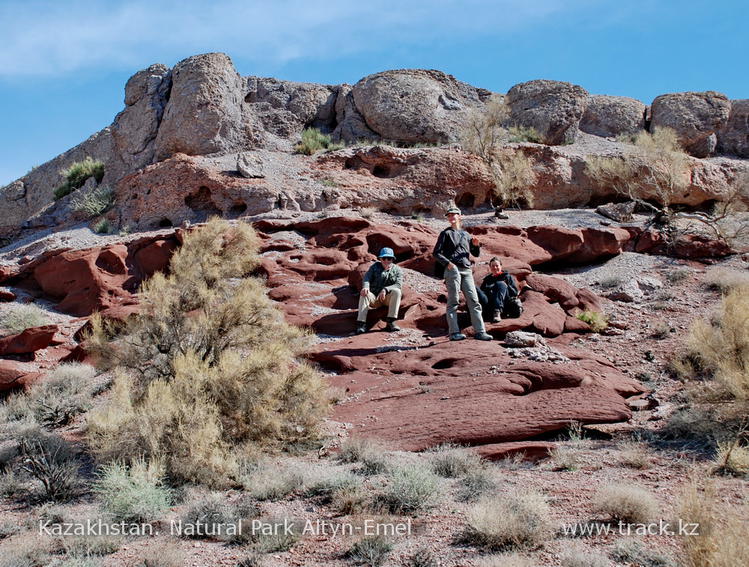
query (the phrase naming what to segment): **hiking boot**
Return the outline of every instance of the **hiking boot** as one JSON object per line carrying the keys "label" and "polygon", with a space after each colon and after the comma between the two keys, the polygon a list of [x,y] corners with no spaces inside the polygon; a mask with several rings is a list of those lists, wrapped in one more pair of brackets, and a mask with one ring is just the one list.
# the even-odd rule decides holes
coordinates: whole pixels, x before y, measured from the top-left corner
{"label": "hiking boot", "polygon": [[458,333],[454,333],[449,336],[451,337],[449,337],[451,341],[458,341],[466,339],[465,335],[459,332]]}
{"label": "hiking boot", "polygon": [[495,309],[492,313],[491,320],[490,318],[490,323],[496,323],[500,321],[501,321],[501,311]]}
{"label": "hiking boot", "polygon": [[365,323],[357,323],[357,328],[356,326],[355,334],[358,335],[363,334],[367,332],[366,325]]}
{"label": "hiking boot", "polygon": [[474,339],[482,341],[489,341],[493,340],[493,337],[489,334],[485,332],[481,332],[483,333],[478,333],[474,335]]}
{"label": "hiking boot", "polygon": [[396,332],[401,331],[401,328],[396,325],[394,321],[395,320],[388,320],[385,329],[386,332]]}

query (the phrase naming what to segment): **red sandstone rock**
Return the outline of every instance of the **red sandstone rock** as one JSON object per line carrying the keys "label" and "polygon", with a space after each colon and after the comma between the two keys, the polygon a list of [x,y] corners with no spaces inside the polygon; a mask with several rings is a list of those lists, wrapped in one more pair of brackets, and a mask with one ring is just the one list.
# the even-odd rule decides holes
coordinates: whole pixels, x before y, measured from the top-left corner
{"label": "red sandstone rock", "polygon": [[32,363],[19,362],[11,360],[4,360],[0,359],[0,392],[11,390],[23,387],[29,382],[39,376],[38,366]]}
{"label": "red sandstone rock", "polygon": [[30,353],[46,348],[50,345],[59,329],[57,325],[46,325],[26,329],[20,333],[0,339],[0,355]]}
{"label": "red sandstone rock", "polygon": [[0,289],[0,301],[8,302],[13,301],[15,301],[16,297],[15,293],[9,290],[5,289]]}

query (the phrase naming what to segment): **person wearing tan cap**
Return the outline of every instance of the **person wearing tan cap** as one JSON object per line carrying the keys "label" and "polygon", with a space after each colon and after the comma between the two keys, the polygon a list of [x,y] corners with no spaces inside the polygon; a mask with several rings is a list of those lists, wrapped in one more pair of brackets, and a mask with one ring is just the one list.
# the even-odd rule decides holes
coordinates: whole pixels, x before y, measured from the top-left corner
{"label": "person wearing tan cap", "polygon": [[444,278],[447,289],[447,310],[446,315],[450,340],[455,341],[467,338],[460,330],[457,313],[459,304],[461,290],[465,298],[474,331],[474,339],[488,341],[493,339],[486,331],[482,317],[482,312],[473,277],[470,256],[478,257],[480,253],[480,244],[477,238],[473,237],[461,228],[461,210],[454,206],[449,208],[446,214],[450,226],[440,233],[433,253],[437,261],[444,269]]}

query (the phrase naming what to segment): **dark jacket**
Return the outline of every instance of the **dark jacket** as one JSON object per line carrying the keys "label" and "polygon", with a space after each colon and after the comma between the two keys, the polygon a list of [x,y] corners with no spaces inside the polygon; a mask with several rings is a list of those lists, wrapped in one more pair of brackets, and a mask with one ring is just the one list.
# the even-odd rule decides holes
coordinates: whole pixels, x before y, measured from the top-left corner
{"label": "dark jacket", "polygon": [[366,272],[363,279],[363,287],[368,288],[376,296],[384,289],[389,292],[395,289],[402,289],[403,276],[402,271],[397,265],[393,264],[389,270],[385,271],[382,262],[376,261]]}
{"label": "dark jacket", "polygon": [[465,230],[456,230],[452,227],[448,227],[440,233],[435,247],[433,253],[438,262],[445,268],[450,261],[459,268],[470,268],[471,264],[469,254],[478,257],[480,253],[480,248],[471,243],[471,236]]}
{"label": "dark jacket", "polygon": [[485,277],[480,285],[480,289],[489,294],[500,281],[505,283],[508,289],[507,296],[509,298],[513,298],[519,296],[519,290],[514,277],[506,271],[502,271],[499,275],[490,274]]}

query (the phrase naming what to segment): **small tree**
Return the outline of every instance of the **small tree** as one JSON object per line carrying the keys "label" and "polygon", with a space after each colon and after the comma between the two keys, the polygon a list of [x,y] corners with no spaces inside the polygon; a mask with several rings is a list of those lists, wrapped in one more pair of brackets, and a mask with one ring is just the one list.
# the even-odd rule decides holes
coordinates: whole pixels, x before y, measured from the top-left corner
{"label": "small tree", "polygon": [[598,184],[610,186],[618,193],[636,202],[640,208],[653,213],[647,228],[655,226],[664,233],[669,243],[673,243],[678,236],[677,223],[681,218],[699,222],[717,238],[727,243],[737,240],[747,229],[742,225],[736,230],[730,230],[727,221],[730,215],[740,209],[749,196],[746,177],[740,178],[731,188],[730,192],[709,212],[694,212],[678,211],[673,207],[677,197],[687,191],[691,182],[690,158],[680,146],[676,133],[668,128],[658,128],[651,134],[643,131],[631,139],[644,163],[630,157],[592,157],[587,160],[586,171]]}
{"label": "small tree", "polygon": [[507,143],[521,141],[535,141],[539,139],[538,133],[530,129],[523,129],[516,127],[506,128],[510,118],[509,108],[501,96],[493,96],[483,109],[472,114],[464,131],[462,139],[462,145],[464,149],[480,157],[487,166],[495,186],[494,195],[502,206],[519,206],[523,203],[532,207],[533,197],[529,189],[536,179],[531,160],[519,149],[505,147]]}
{"label": "small tree", "polygon": [[170,478],[218,485],[234,477],[236,467],[230,453],[239,445],[270,446],[313,438],[325,407],[323,383],[319,374],[298,357],[307,346],[306,334],[288,324],[266,295],[262,280],[247,275],[258,264],[257,237],[250,226],[213,219],[204,226],[188,234],[171,261],[169,275],[157,274],[142,286],[141,312],[130,320],[112,343],[113,329],[94,316],[91,349],[99,355],[102,364],[116,367],[120,373],[109,405],[90,419],[90,442],[102,460],[130,459],[141,457],[164,459]]}

